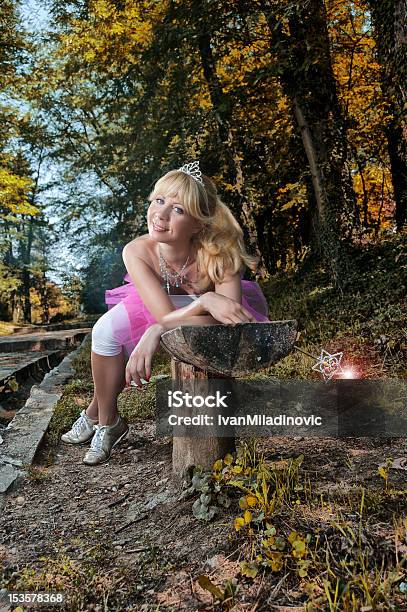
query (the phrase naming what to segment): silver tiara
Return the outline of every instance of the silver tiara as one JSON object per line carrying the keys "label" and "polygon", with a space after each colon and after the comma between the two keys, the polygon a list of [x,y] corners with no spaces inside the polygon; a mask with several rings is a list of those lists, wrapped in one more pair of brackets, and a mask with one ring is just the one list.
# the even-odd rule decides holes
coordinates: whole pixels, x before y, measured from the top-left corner
{"label": "silver tiara", "polygon": [[199,161],[195,161],[195,162],[188,163],[179,168],[178,170],[183,172],[189,175],[193,178],[203,186],[204,186],[202,179],[202,173],[199,168]]}

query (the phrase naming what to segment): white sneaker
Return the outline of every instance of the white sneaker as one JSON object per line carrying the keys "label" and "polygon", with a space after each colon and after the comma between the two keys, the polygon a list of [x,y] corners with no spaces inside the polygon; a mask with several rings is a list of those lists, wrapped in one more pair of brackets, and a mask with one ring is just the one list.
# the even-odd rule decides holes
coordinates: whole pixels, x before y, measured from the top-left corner
{"label": "white sneaker", "polygon": [[119,415],[115,424],[110,426],[103,426],[95,425],[95,435],[92,440],[90,448],[87,452],[83,460],[84,463],[88,465],[96,465],[108,461],[110,457],[113,448],[127,435],[129,428],[125,420]]}
{"label": "white sneaker", "polygon": [[78,418],[72,426],[71,430],[67,432],[61,436],[61,440],[66,443],[71,444],[84,444],[90,440],[93,436],[95,432],[94,427],[99,421],[89,418],[84,409]]}

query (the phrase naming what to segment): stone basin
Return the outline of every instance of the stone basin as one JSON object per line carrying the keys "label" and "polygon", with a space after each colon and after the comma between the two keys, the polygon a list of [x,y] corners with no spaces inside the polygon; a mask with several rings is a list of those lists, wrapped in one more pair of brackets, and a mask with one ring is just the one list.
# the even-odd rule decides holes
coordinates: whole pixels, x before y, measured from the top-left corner
{"label": "stone basin", "polygon": [[252,372],[269,366],[277,362],[289,354],[293,349],[297,333],[297,320],[284,320],[261,323],[243,323],[235,325],[180,326],[164,333],[161,338],[161,343],[165,350],[178,360],[192,365],[206,371],[225,376],[234,377],[244,376]]}

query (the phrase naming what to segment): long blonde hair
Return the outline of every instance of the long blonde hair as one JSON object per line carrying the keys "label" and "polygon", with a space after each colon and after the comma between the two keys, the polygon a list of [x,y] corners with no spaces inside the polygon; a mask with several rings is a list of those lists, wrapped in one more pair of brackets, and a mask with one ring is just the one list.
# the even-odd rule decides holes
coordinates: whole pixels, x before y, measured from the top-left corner
{"label": "long blonde hair", "polygon": [[196,249],[197,257],[198,283],[202,290],[208,287],[212,283],[221,283],[224,279],[226,273],[234,274],[243,270],[246,265],[253,271],[257,268],[258,258],[248,254],[245,248],[243,240],[243,232],[239,224],[227,206],[218,197],[216,186],[212,180],[206,176],[202,174],[203,186],[188,174],[178,170],[171,170],[157,181],[152,192],[149,197],[150,202],[158,195],[177,197],[188,213],[202,223],[202,229],[192,237],[192,242]]}

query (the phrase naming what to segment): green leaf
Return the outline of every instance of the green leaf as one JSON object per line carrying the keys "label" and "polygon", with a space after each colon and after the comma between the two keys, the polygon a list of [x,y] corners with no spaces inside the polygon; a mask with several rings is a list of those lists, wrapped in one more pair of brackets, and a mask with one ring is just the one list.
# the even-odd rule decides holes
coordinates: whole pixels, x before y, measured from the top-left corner
{"label": "green leaf", "polygon": [[220,505],[226,508],[229,508],[231,504],[231,499],[226,495],[221,493],[217,496],[217,500]]}
{"label": "green leaf", "polygon": [[213,519],[220,510],[215,506],[209,506],[205,504],[202,504],[200,498],[194,502],[192,507],[192,511],[195,518],[202,520],[209,521]]}
{"label": "green leaf", "polygon": [[252,522],[257,524],[260,523],[264,520],[265,515],[263,511],[261,511],[257,516],[252,519]]}
{"label": "green leaf", "polygon": [[245,510],[249,507],[248,506],[245,495],[239,499],[239,505],[241,509]]}
{"label": "green leaf", "polygon": [[229,485],[240,489],[244,491],[245,491],[248,489],[244,486],[243,481],[234,480],[232,480],[228,482]]}
{"label": "green leaf", "polygon": [[210,502],[211,502],[212,496],[209,494],[202,494],[200,497],[201,504],[204,506],[209,506]]}
{"label": "green leaf", "polygon": [[242,575],[249,577],[254,579],[257,576],[258,572],[258,567],[256,563],[244,561],[240,563],[240,571]]}

